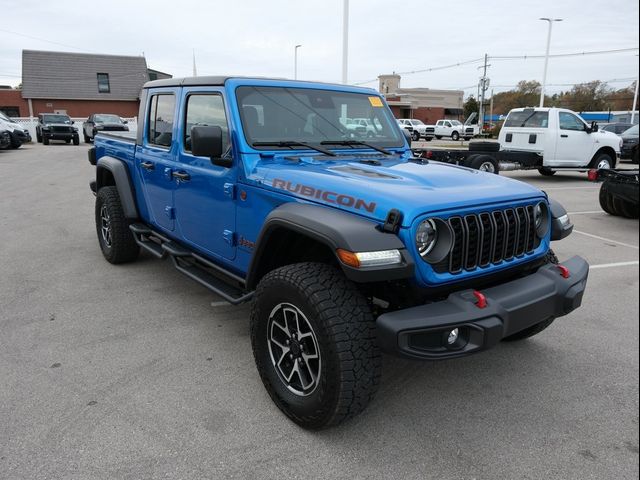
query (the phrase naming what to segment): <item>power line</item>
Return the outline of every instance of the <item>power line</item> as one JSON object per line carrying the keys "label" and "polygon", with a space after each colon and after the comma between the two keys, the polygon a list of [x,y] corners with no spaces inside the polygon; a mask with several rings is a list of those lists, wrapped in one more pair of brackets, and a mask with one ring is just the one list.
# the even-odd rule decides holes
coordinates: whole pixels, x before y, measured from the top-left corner
{"label": "power line", "polygon": [[[405,75],[421,73],[429,72],[447,69],[454,68],[474,63],[480,63],[484,61],[484,57],[475,59],[437,67],[433,67],[425,69],[408,71],[400,72],[393,72],[396,74],[401,75]],[[378,81],[378,78],[370,80],[354,83],[354,85],[362,85]]]}
{"label": "power line", "polygon": [[75,46],[62,43],[53,41],[46,39],[29,35],[24,34],[4,29],[0,29],[0,31],[6,33],[31,39],[60,46],[70,48],[84,52],[97,53],[79,48]]}

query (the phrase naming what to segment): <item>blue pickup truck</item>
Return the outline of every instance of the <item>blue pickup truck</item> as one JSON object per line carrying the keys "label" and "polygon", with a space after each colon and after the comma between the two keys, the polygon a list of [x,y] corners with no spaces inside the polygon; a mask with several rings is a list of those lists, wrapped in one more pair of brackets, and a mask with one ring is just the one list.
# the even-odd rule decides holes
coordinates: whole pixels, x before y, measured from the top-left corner
{"label": "blue pickup truck", "polygon": [[[575,256],[560,264],[549,244],[570,234],[573,227],[565,210],[535,187],[490,173],[413,157],[408,141],[382,97],[373,90],[341,85],[271,79],[228,77],[199,77],[151,81],[142,90],[137,133],[100,132],[88,157],[97,170],[90,187],[96,196],[95,217],[99,246],[108,262],[115,264],[136,260],[141,250],[158,258],[169,258],[179,271],[234,304],[251,301],[250,327],[253,352],[259,374],[271,398],[289,418],[306,428],[317,429],[337,424],[363,410],[374,396],[381,374],[381,351],[413,359],[447,359],[473,354],[505,340],[519,340],[536,334],[581,305],[589,268],[587,261]],[[346,126],[351,118],[365,118],[375,131],[362,135]]]}

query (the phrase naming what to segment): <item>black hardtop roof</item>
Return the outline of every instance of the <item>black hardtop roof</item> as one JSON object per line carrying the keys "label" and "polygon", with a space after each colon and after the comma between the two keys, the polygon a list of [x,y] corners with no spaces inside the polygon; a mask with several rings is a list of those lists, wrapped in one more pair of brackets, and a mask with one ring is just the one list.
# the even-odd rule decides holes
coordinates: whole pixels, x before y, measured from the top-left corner
{"label": "black hardtop roof", "polygon": [[169,87],[186,86],[223,86],[226,80],[234,78],[251,79],[276,80],[285,80],[284,78],[266,77],[229,76],[200,76],[196,77],[173,78],[150,81],[144,84],[143,88]]}

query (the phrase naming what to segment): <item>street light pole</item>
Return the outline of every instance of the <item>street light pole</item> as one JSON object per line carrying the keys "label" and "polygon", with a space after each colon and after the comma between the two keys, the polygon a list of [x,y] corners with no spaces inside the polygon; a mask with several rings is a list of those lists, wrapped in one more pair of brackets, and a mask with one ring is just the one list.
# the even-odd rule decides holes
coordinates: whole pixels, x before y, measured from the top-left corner
{"label": "street light pole", "polygon": [[298,48],[299,48],[303,45],[299,44],[294,46],[294,79],[298,80],[297,79],[298,65]]}
{"label": "street light pole", "polygon": [[540,107],[544,107],[545,90],[547,73],[548,63],[550,48],[550,44],[552,29],[553,22],[559,22],[563,20],[558,18],[547,18],[545,17],[540,19],[548,22],[548,32],[546,50],[543,75],[541,90],[540,103]]}
{"label": "street light pole", "polygon": [[348,40],[349,18],[349,0],[343,0],[343,41],[342,64],[342,83],[346,84],[348,80]]}
{"label": "street light pole", "polygon": [[640,74],[639,74],[636,79],[635,90],[632,108],[631,121],[632,124],[634,124],[636,107],[637,103],[638,93],[638,89],[640,81]]}

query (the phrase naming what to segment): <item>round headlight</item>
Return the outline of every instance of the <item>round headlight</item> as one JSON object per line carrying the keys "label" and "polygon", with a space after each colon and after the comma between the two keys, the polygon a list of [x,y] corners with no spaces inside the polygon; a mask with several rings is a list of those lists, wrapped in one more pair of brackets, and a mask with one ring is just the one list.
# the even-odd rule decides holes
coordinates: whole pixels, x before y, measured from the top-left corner
{"label": "round headlight", "polygon": [[423,257],[429,254],[437,242],[438,234],[435,222],[431,219],[428,219],[420,223],[416,233],[416,244],[419,254]]}
{"label": "round headlight", "polygon": [[533,214],[534,218],[534,223],[537,234],[539,238],[543,238],[546,234],[548,230],[549,218],[549,211],[547,206],[545,202],[540,202],[534,206]]}

